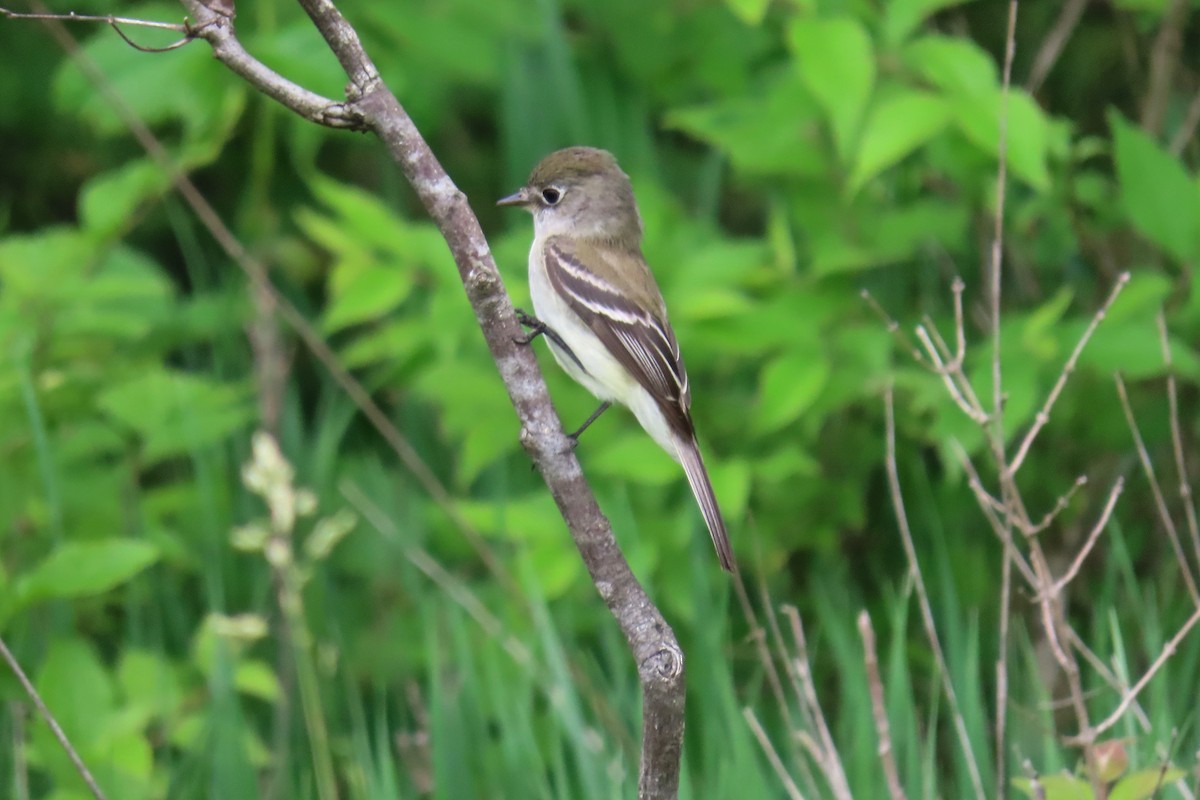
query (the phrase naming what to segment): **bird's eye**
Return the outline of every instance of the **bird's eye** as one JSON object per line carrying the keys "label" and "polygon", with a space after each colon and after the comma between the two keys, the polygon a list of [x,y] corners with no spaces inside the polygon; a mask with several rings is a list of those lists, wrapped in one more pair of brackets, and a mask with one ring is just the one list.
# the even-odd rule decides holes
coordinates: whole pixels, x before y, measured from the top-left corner
{"label": "bird's eye", "polygon": [[546,187],[541,193],[543,200],[549,205],[555,205],[560,201],[562,194],[560,190],[553,187]]}

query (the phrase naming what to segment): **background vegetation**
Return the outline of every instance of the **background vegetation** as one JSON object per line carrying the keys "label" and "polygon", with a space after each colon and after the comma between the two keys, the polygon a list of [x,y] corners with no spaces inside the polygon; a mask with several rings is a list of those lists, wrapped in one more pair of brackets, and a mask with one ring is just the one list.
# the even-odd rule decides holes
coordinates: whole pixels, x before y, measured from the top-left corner
{"label": "background vegetation", "polygon": [[[874,618],[898,772],[909,797],[974,797],[973,759],[986,797],[1009,791],[1008,777],[1073,770],[1080,754],[1059,738],[1075,731],[1031,596],[1013,594],[1005,741],[995,743],[1002,550],[975,501],[959,452],[986,457],[986,436],[863,298],[863,290],[907,332],[924,319],[951,335],[954,277],[965,281],[966,366],[981,397],[990,397],[987,285],[1001,120],[1008,122],[1002,329],[1006,442],[1019,444],[1090,320],[1126,270],[1131,278],[1091,340],[1017,479],[1034,519],[1088,477],[1040,539],[1051,565],[1065,571],[1122,476],[1126,488],[1068,597],[1073,624],[1124,686],[1137,679],[1193,611],[1187,592],[1198,554],[1175,557],[1112,379],[1123,374],[1144,444],[1185,542],[1190,518],[1179,463],[1196,476],[1200,373],[1199,182],[1200,1],[1023,2],[1007,111],[1000,92],[1007,3],[942,0],[698,0],[648,4],[637,0],[343,0],[339,5],[485,225],[514,299],[524,304],[528,219],[493,207],[549,149],[580,142],[612,149],[635,181],[654,264],[695,385],[695,414],[750,588],[745,604],[717,566],[679,471],[624,414],[608,414],[584,437],[579,454],[632,564],[677,631],[690,661],[685,797],[831,796],[816,725],[768,657],[745,608],[798,607],[821,703],[852,794],[885,797],[856,612]],[[637,683],[626,654],[541,483],[520,451],[516,424],[441,240],[374,141],[293,120],[224,71],[201,44],[158,55],[134,51],[108,29],[71,28],[84,47],[71,57],[37,23],[4,21],[0,36],[0,548],[0,631],[112,798],[630,797],[636,771]],[[252,255],[397,426],[411,452],[396,453],[211,236],[131,133],[130,118],[146,123]],[[1187,638],[1116,731],[1132,768],[1184,767],[1189,777],[1160,796],[1195,797],[1197,637]],[[87,798],[80,780],[8,672],[0,676],[0,786],[13,797]],[[340,94],[342,74],[294,3],[264,0],[240,5],[242,41],[274,69],[328,96]],[[883,387],[896,386],[899,477],[958,708],[949,708],[919,615],[886,480]],[[176,21],[179,6],[79,0],[53,8]],[[590,413],[593,400],[551,368],[547,378],[568,427]],[[1181,429],[1173,441],[1159,314],[1168,333]],[[1093,676],[1086,696],[1097,718],[1114,709],[1120,694]],[[773,769],[741,709],[763,725],[795,787]],[[272,431],[289,468],[251,435]],[[771,644],[797,656],[791,633]]]}

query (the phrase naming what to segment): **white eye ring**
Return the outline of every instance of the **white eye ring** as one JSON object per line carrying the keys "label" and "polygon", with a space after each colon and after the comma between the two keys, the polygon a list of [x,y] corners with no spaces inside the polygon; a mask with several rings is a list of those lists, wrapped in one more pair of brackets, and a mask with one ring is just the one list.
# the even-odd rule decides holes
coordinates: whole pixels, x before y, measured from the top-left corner
{"label": "white eye ring", "polygon": [[541,192],[542,200],[548,205],[552,206],[557,204],[561,199],[564,193],[563,191],[553,186],[545,187]]}

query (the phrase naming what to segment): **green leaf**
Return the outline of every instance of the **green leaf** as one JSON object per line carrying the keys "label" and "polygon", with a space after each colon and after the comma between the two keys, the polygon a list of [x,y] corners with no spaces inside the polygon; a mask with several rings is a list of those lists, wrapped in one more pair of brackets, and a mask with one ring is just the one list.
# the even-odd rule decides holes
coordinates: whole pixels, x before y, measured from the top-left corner
{"label": "green leaf", "polygon": [[465,483],[473,482],[481,470],[505,454],[517,449],[519,441],[516,420],[507,397],[493,368],[480,362],[446,358],[428,367],[419,378],[416,385],[422,395],[436,403],[441,413],[441,422],[447,432],[464,443],[458,466],[458,473]]}
{"label": "green leaf", "polygon": [[60,546],[18,582],[18,595],[24,604],[52,598],[71,598],[103,594],[126,582],[155,562],[159,554],[156,547],[144,541],[129,539],[111,539],[102,541],[68,542]]}
{"label": "green leaf", "polygon": [[[1007,105],[1006,142],[1006,157],[1010,172],[1040,191],[1048,190],[1050,182],[1047,160],[1050,138],[1049,122],[1035,101],[1025,91],[1013,88],[1010,92]],[[1003,93],[998,88],[992,91],[961,96],[953,102],[957,126],[971,143],[993,158],[998,157],[999,149],[1000,115],[1004,110]]]}
{"label": "green leaf", "polygon": [[101,394],[97,402],[103,411],[141,436],[145,458],[152,461],[178,455],[216,442],[249,424],[255,413],[249,391],[243,386],[223,383],[188,373],[157,369],[117,384]]}
{"label": "green leaf", "polygon": [[735,168],[748,174],[799,176],[819,176],[827,169],[819,145],[819,108],[798,75],[790,72],[768,79],[764,89],[759,92],[732,97],[707,105],[676,109],[668,112],[664,120],[665,126],[681,130],[716,147],[728,156]]}
{"label": "green leaf", "polygon": [[740,20],[748,25],[759,25],[764,18],[770,4],[771,0],[726,0],[726,5]]}
{"label": "green leaf", "polygon": [[181,710],[185,699],[185,694],[169,660],[163,654],[138,648],[123,651],[117,670],[117,679],[122,695],[123,708],[136,714],[144,724],[153,720],[173,720]]}
{"label": "green leaf", "polygon": [[1149,136],[1114,111],[1108,116],[1114,135],[1114,156],[1123,207],[1134,227],[1151,241],[1182,261],[1191,261],[1200,258],[1200,187],[1184,168],[1182,162],[1165,151]]}
{"label": "green leaf", "polygon": [[901,55],[905,64],[926,82],[952,95],[965,96],[985,94],[999,85],[999,74],[996,66],[990,55],[974,42],[946,36],[930,35],[919,39],[906,46]]}
{"label": "green leaf", "polygon": [[171,185],[170,180],[161,167],[149,158],[131,161],[119,168],[99,174],[88,181],[80,195],[79,201],[81,222],[83,227],[102,238],[115,236],[124,231],[136,222],[136,211],[144,202],[161,196]]}
{"label": "green leaf", "polygon": [[1130,269],[1130,279],[1106,314],[1104,324],[1123,322],[1127,320],[1135,320],[1144,325],[1161,310],[1174,289],[1174,282],[1167,276],[1148,267],[1138,268]]}
{"label": "green leaf", "polygon": [[237,689],[244,694],[255,697],[270,703],[276,702],[281,697],[281,689],[277,678],[271,666],[260,660],[249,659],[238,662],[234,677],[234,684]]}
{"label": "green leaf", "polygon": [[1013,786],[1031,798],[1043,797],[1047,800],[1093,800],[1091,789],[1087,782],[1075,776],[1066,774],[1041,776],[1038,780],[1041,793],[1034,789],[1031,781],[1027,778],[1013,778]]}
{"label": "green leaf", "polygon": [[327,332],[335,332],[349,326],[377,319],[394,310],[410,295],[413,287],[411,276],[391,266],[373,265],[357,270],[346,280],[338,282],[328,307],[322,318],[322,328]]}
{"label": "green leaf", "polygon": [[1047,301],[1032,311],[1025,317],[1021,333],[1022,351],[1034,354],[1038,359],[1049,360],[1057,356],[1059,349],[1055,330],[1071,302],[1072,292],[1065,287],[1060,289]]}
{"label": "green leaf", "polygon": [[725,460],[715,457],[706,457],[706,466],[723,514],[727,523],[744,515],[748,506],[752,483],[751,467],[745,459],[738,458]]}
{"label": "green leaf", "polygon": [[[1106,376],[1118,371],[1132,380],[1165,375],[1159,333],[1150,318],[1117,321],[1107,320],[1099,326],[1081,355],[1079,364]],[[1200,375],[1200,357],[1194,349],[1173,336],[1168,339],[1176,375],[1194,378]],[[1072,325],[1063,325],[1058,333],[1065,338],[1064,347],[1072,347],[1082,333],[1086,323],[1081,320]]]}
{"label": "green leaf", "polygon": [[849,17],[830,19],[808,18],[795,19],[789,31],[789,39],[800,75],[823,109],[832,129],[839,156],[843,163],[851,163],[860,122],[873,88],[875,76],[875,59],[870,38],[861,24]]}
{"label": "green leaf", "polygon": [[789,424],[802,414],[817,398],[829,379],[831,366],[819,352],[788,353],[767,364],[760,377],[760,398],[758,411],[754,418],[753,426],[759,433],[767,433]]}
{"label": "green leaf", "polygon": [[[113,686],[106,670],[91,646],[78,638],[52,638],[44,661],[35,680],[36,687],[43,700],[55,715],[60,726],[77,749],[86,751],[99,742],[108,728],[113,710]],[[43,740],[57,751],[58,746],[46,729]],[[36,736],[45,726],[36,726]]]}
{"label": "green leaf", "polygon": [[965,2],[967,0],[890,0],[884,20],[883,30],[885,42],[889,45],[899,44],[915,31],[925,19],[942,9]]}
{"label": "green leaf", "polygon": [[382,362],[402,366],[426,345],[430,334],[430,327],[425,319],[401,318],[386,322],[365,331],[340,350],[345,365],[356,368]]}
{"label": "green leaf", "polygon": [[939,96],[925,92],[906,90],[880,103],[873,109],[864,127],[853,172],[849,181],[850,192],[855,192],[876,175],[899,161],[936,136],[949,123],[950,111],[947,102]]}
{"label": "green leaf", "polygon": [[1115,785],[1109,795],[1109,800],[1148,800],[1153,797],[1164,787],[1169,786],[1186,777],[1186,773],[1182,770],[1174,767],[1155,767],[1142,770],[1129,774]]}

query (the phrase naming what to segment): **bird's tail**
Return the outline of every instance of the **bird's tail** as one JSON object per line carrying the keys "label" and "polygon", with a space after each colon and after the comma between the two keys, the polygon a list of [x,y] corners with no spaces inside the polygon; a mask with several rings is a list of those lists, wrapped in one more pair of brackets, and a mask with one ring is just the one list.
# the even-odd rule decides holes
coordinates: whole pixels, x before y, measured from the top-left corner
{"label": "bird's tail", "polygon": [[732,573],[736,571],[736,565],[724,521],[721,513],[697,443],[694,438],[689,441],[676,441],[676,451],[710,534],[722,568]]}

